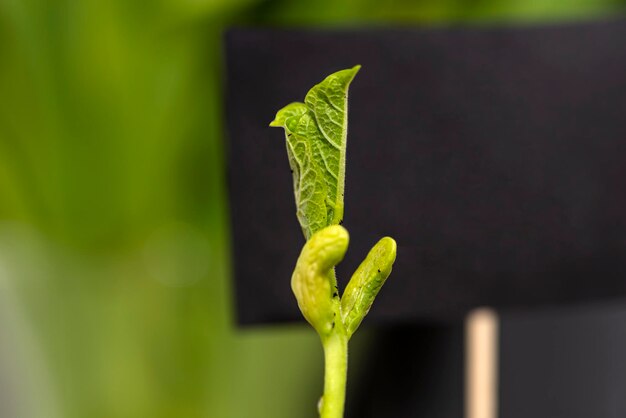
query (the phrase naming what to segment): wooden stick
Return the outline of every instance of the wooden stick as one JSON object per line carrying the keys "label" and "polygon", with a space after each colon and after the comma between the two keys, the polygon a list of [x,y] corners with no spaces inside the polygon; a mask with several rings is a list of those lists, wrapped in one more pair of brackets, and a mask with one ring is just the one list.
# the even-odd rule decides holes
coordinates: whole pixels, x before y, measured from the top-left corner
{"label": "wooden stick", "polygon": [[466,337],[466,357],[465,362],[466,366],[465,395],[465,418],[497,418],[498,406],[498,333],[499,323],[497,314],[494,310],[487,308],[479,308],[469,313],[466,319],[465,329]]}

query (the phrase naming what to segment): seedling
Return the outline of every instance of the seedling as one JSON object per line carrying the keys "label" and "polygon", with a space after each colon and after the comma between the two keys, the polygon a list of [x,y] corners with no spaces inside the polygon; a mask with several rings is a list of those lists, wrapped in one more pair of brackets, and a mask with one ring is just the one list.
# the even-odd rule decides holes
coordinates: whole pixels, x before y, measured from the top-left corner
{"label": "seedling", "polygon": [[361,66],[356,66],[330,75],[308,92],[303,103],[297,102],[289,104],[279,111],[269,126],[285,128],[288,160],[292,171],[297,214],[306,242],[297,261],[291,280],[291,286],[303,315],[320,336],[325,356],[325,372],[324,393],[317,405],[321,418],[342,418],[344,410],[347,370],[348,342],[368,312],[377,294],[391,272],[396,255],[396,243],[392,238],[384,237],[372,249],[353,275],[340,298],[334,267],[344,258],[350,237],[343,226],[347,128],[348,88]]}

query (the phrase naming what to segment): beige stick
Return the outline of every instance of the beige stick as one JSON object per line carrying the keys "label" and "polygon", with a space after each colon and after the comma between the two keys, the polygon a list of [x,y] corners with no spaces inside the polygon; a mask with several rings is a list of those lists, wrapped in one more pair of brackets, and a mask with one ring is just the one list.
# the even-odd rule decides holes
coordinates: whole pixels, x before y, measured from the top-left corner
{"label": "beige stick", "polygon": [[466,319],[465,330],[466,346],[465,373],[465,418],[497,418],[498,402],[498,316],[494,310],[487,308],[479,308],[469,313]]}

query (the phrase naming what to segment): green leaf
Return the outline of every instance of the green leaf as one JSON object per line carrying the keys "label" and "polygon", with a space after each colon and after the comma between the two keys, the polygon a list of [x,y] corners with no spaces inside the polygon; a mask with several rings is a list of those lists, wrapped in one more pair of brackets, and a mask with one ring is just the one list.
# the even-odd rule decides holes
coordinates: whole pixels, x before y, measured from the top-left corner
{"label": "green leaf", "polygon": [[270,126],[285,128],[289,161],[293,174],[294,191],[298,219],[307,240],[316,232],[327,226],[342,223],[344,207],[345,161],[347,130],[348,88],[361,66],[357,66],[331,74],[308,92],[303,103],[291,103],[279,111]]}
{"label": "green leaf", "polygon": [[365,259],[356,270],[346,288],[341,300],[341,309],[343,322],[349,337],[354,333],[368,312],[376,296],[390,274],[396,257],[397,244],[391,237],[384,237],[372,248]]}
{"label": "green leaf", "polygon": [[348,247],[349,235],[345,228],[338,225],[333,225],[316,232],[304,246],[298,259],[291,281],[291,286],[301,312],[308,322],[315,328],[319,335],[323,338],[329,335],[335,327],[338,316],[340,303],[337,291],[337,285],[333,267],[342,260]]}

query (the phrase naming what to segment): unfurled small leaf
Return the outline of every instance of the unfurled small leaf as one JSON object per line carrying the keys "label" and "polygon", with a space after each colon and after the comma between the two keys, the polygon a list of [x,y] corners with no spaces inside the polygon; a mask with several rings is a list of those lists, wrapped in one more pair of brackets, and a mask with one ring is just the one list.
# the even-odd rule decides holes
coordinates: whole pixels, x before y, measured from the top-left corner
{"label": "unfurled small leaf", "polygon": [[291,103],[279,111],[270,126],[281,127],[285,129],[289,161],[293,174],[294,192],[297,209],[297,216],[306,239],[310,239],[313,234],[326,226],[339,224],[343,220],[344,204],[345,164],[346,144],[348,120],[348,87],[361,67],[359,66],[333,73],[311,89],[306,96],[304,103]]}
{"label": "unfurled small leaf", "polygon": [[376,296],[390,274],[396,257],[396,243],[391,237],[384,237],[371,249],[367,256],[354,273],[342,297],[341,302],[342,319],[349,338],[354,333],[368,312]]}
{"label": "unfurled small leaf", "polygon": [[336,279],[334,273],[334,266],[342,260],[348,247],[349,235],[345,228],[337,225],[333,225],[316,232],[304,246],[298,259],[291,281],[291,286],[299,307],[303,315],[322,337],[326,336],[332,332],[336,321],[340,321],[339,314],[339,300]]}

